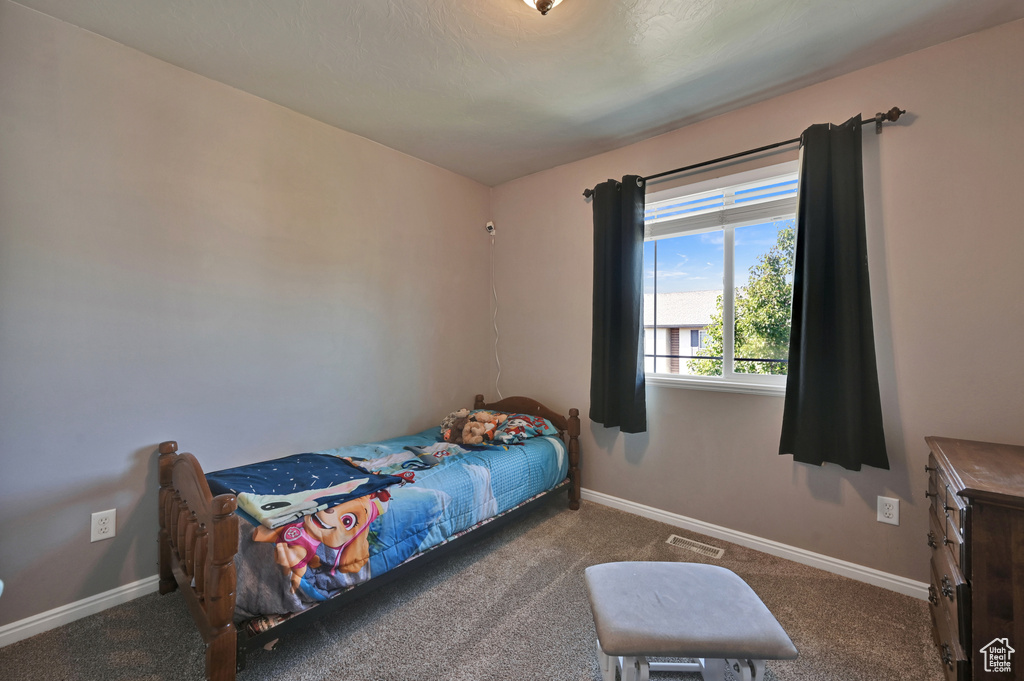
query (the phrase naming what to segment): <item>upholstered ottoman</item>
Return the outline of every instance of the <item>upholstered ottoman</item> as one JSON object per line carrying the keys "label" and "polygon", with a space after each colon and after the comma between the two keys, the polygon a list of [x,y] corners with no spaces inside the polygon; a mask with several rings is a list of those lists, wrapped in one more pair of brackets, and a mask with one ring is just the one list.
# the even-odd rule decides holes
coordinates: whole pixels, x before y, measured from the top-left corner
{"label": "upholstered ottoman", "polygon": [[[782,627],[750,587],[736,574],[720,566],[690,563],[658,562],[615,562],[586,568],[584,575],[598,638],[598,653],[604,681],[615,681],[616,667],[622,670],[622,681],[648,681],[650,671],[700,671],[706,681],[724,680],[726,666],[730,667],[739,681],[759,681],[763,680],[765,659],[795,659],[799,653]],[[696,658],[696,662],[648,662],[647,657]]]}

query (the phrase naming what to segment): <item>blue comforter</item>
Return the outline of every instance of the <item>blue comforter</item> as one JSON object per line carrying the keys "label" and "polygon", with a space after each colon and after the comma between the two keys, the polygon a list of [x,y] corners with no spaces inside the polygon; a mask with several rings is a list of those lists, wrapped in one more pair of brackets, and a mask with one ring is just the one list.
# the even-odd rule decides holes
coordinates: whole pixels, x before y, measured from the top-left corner
{"label": "blue comforter", "polygon": [[[297,612],[393,568],[416,555],[559,484],[566,477],[568,468],[565,446],[558,437],[535,437],[514,445],[454,445],[440,441],[438,427],[417,434],[366,444],[321,451],[254,465],[212,473],[207,476],[214,494],[230,490],[239,496],[240,536],[237,564],[236,614],[243,619],[259,615]],[[349,539],[331,540],[347,530]],[[290,462],[302,456],[302,463]]]}

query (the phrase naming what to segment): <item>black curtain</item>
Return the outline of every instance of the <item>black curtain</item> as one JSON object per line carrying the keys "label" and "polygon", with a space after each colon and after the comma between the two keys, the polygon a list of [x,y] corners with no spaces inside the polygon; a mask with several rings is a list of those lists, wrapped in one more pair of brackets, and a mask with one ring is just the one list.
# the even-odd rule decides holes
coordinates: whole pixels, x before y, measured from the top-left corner
{"label": "black curtain", "polygon": [[859,115],[841,125],[814,125],[803,132],[801,158],[791,340],[780,454],[792,454],[795,461],[814,464],[834,463],[854,471],[865,465],[889,469],[884,439],[870,301],[864,210],[861,140],[861,119]]}
{"label": "black curtain", "polygon": [[619,427],[624,433],[646,432],[646,406],[643,347],[643,300],[644,182],[639,176],[627,175],[619,182],[609,180],[596,186],[593,191],[594,256],[592,362],[590,419],[607,427]]}

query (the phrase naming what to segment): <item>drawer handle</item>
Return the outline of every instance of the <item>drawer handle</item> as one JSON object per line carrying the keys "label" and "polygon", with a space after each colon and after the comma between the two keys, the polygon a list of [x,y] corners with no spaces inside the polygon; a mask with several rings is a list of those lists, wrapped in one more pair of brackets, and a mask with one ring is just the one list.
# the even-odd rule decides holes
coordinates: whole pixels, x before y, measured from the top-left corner
{"label": "drawer handle", "polygon": [[948,597],[950,601],[954,601],[954,589],[948,575],[944,575],[941,581],[941,589],[942,595]]}
{"label": "drawer handle", "polygon": [[953,662],[953,657],[951,647],[947,644],[943,643],[941,647],[942,652],[941,655],[942,663],[947,666],[951,669],[954,667]]}
{"label": "drawer handle", "polygon": [[935,539],[935,535],[933,532],[929,531],[927,535],[927,545],[933,549],[937,549],[937,545]]}
{"label": "drawer handle", "polygon": [[934,585],[928,585],[928,601],[933,605],[938,606],[939,601]]}

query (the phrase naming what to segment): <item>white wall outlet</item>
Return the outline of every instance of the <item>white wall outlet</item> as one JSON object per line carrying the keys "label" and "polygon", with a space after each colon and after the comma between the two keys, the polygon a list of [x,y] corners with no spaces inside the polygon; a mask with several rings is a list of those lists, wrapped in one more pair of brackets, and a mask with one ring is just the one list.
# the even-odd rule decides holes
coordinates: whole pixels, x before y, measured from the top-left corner
{"label": "white wall outlet", "polygon": [[91,542],[99,541],[113,538],[115,536],[116,522],[116,508],[104,511],[98,512],[91,514]]}
{"label": "white wall outlet", "polygon": [[488,234],[495,235],[495,227],[493,221],[489,221],[485,224],[485,228]]}
{"label": "white wall outlet", "polygon": [[878,522],[899,525],[899,499],[880,496],[877,499],[877,518]]}

